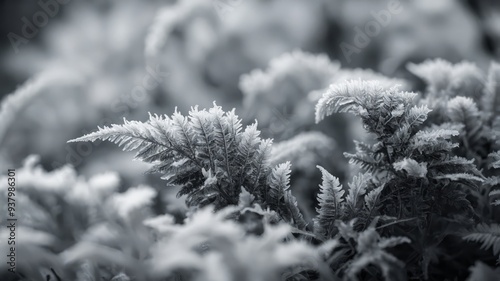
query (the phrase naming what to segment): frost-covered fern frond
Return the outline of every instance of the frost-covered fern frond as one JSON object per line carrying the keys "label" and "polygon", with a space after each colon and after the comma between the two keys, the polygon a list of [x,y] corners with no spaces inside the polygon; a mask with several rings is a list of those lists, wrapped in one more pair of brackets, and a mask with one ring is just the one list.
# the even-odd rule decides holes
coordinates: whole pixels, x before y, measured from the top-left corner
{"label": "frost-covered fern frond", "polygon": [[[72,141],[93,141],[99,139],[108,140],[122,146],[125,151],[138,150],[136,158],[145,162],[154,163],[151,171],[165,174],[163,178],[167,180],[170,184],[183,186],[180,194],[189,194],[188,201],[196,205],[204,203],[195,200],[212,200],[219,194],[225,205],[235,203],[232,197],[239,193],[239,186],[237,191],[232,189],[239,183],[243,185],[253,184],[247,177],[247,169],[243,169],[236,163],[238,159],[233,156],[233,152],[239,149],[251,150],[256,148],[239,147],[243,145],[253,145],[254,141],[247,139],[242,139],[242,136],[248,136],[253,129],[248,127],[246,135],[241,133],[241,124],[234,112],[225,114],[220,107],[215,106],[208,111],[204,110],[192,109],[188,118],[177,112],[170,117],[166,116],[153,116],[145,123],[134,121],[125,121],[124,125],[100,128],[98,132],[89,134]],[[266,150],[257,150],[248,162],[239,164],[255,168],[261,164],[256,159],[267,154]],[[255,143],[261,143],[260,139]],[[217,181],[214,177],[220,177]]]}
{"label": "frost-covered fern frond", "polygon": [[[332,85],[319,101],[316,107],[316,121],[320,121],[331,114],[345,112],[359,116],[366,130],[375,137],[371,143],[356,142],[356,153],[344,153],[351,163],[359,166],[371,176],[369,182],[356,177],[346,191],[348,195],[345,200],[351,202],[343,204],[342,215],[334,218],[343,221],[356,218],[353,229],[366,229],[371,221],[376,217],[386,220],[418,220],[422,223],[421,228],[431,232],[434,226],[429,219],[430,215],[438,214],[447,220],[470,225],[470,217],[473,212],[473,205],[467,194],[475,191],[485,179],[474,161],[454,154],[454,151],[460,144],[453,142],[465,125],[458,121],[471,122],[466,116],[477,117],[477,109],[470,104],[461,106],[469,100],[458,96],[450,106],[456,110],[442,118],[449,121],[452,117],[455,122],[432,124],[433,119],[428,120],[428,116],[431,111],[425,102],[416,100],[417,94],[400,91],[397,87],[387,88],[374,81],[349,81],[344,83]],[[401,264],[387,257],[387,262],[382,269],[383,274],[388,274],[388,269],[401,268]],[[408,228],[399,226],[389,228],[401,235],[407,231],[415,231],[415,224],[409,223]],[[353,270],[352,278],[360,270]],[[366,265],[363,257],[359,263]],[[328,226],[327,221],[321,224]]]}
{"label": "frost-covered fern frond", "polygon": [[8,129],[16,119],[18,114],[34,100],[39,95],[54,87],[61,87],[75,85],[81,82],[81,78],[76,74],[66,70],[60,69],[53,70],[50,70],[39,74],[26,82],[14,92],[8,95],[2,100],[0,110],[0,120],[2,120],[0,127],[0,142],[1,144]]}
{"label": "frost-covered fern frond", "polygon": [[[372,145],[356,142],[357,153],[353,154],[345,153],[351,163],[358,164],[368,172],[393,172],[404,171],[412,176],[421,178],[430,177],[442,178],[445,173],[450,174],[447,178],[459,182],[459,178],[468,181],[482,181],[482,177],[476,167],[464,158],[457,158],[456,164],[449,163],[439,167],[433,164],[441,162],[432,159],[442,159],[459,144],[451,142],[451,137],[460,135],[457,130],[440,128],[421,130],[430,110],[424,105],[415,105],[413,100],[416,94],[398,91],[396,87],[386,90],[377,83],[372,81],[350,81],[343,84],[333,85],[318,103],[316,109],[316,117],[319,122],[326,116],[339,112],[349,112],[361,117],[367,131],[374,134],[378,142]],[[473,107],[472,101],[466,98],[456,97],[450,105],[452,118],[466,122],[472,122],[463,116],[470,118],[477,116],[477,108]],[[447,168],[443,167],[446,165],[454,165]]]}
{"label": "frost-covered fern frond", "polygon": [[480,119],[479,121],[480,114],[476,104],[471,98],[459,96],[450,100],[448,104],[448,111],[450,120],[453,122],[464,123],[466,131],[471,131],[473,132],[478,130],[480,125]]}
{"label": "frost-covered fern frond", "polygon": [[342,186],[337,178],[333,176],[321,166],[317,166],[320,170],[322,174],[322,178],[323,182],[320,186],[320,191],[318,195],[319,206],[317,210],[318,214],[314,221],[314,230],[315,234],[324,239],[332,238],[336,231],[335,225],[334,224],[336,220],[341,218],[344,207],[345,201],[343,197],[345,192],[342,187]]}
{"label": "frost-covered fern frond", "polygon": [[358,166],[368,172],[373,172],[384,168],[384,162],[382,158],[382,154],[378,153],[376,146],[357,141],[354,141],[355,145],[356,151],[355,153],[344,153],[344,156],[349,160],[349,164]]}
{"label": "frost-covered fern frond", "polygon": [[364,173],[366,174],[361,174],[354,176],[352,180],[348,185],[349,186],[348,193],[345,199],[346,200],[346,204],[351,210],[355,212],[358,208],[358,203],[362,203],[361,197],[366,193],[369,182],[371,177],[369,173]]}
{"label": "frost-covered fern frond", "polygon": [[491,159],[492,161],[491,166],[496,169],[500,168],[500,151],[495,151],[497,152],[494,152],[489,155],[488,155]]}
{"label": "frost-covered fern frond", "polygon": [[437,129],[433,130],[423,130],[419,131],[412,137],[408,147],[413,151],[415,151],[421,154],[426,154],[431,155],[435,153],[450,152],[453,148],[458,147],[458,144],[449,142],[450,139],[454,136],[458,136],[459,132],[455,130],[445,129]]}
{"label": "frost-covered fern frond", "polygon": [[385,76],[370,69],[362,69],[358,68],[354,69],[350,69],[342,68],[334,77],[331,84],[341,83],[352,80],[372,81],[376,81],[384,87],[388,89],[392,88],[396,85],[400,85],[402,90],[406,90],[410,88],[407,81],[402,79],[394,78]]}
{"label": "frost-covered fern frond", "polygon": [[269,176],[268,182],[269,188],[268,194],[265,201],[267,205],[278,212],[285,221],[291,222],[300,229],[305,229],[306,223],[298,207],[298,203],[291,193],[290,186],[290,180],[291,166],[290,162],[286,162],[275,167]]}
{"label": "frost-covered fern frond", "polygon": [[382,186],[377,187],[366,193],[366,196],[364,196],[364,202],[369,213],[373,213],[379,203],[380,197],[381,194],[384,188],[384,185],[380,185]]}
{"label": "frost-covered fern frond", "polygon": [[402,116],[406,107],[410,105],[417,94],[399,91],[397,86],[388,89],[383,85],[376,81],[370,81],[353,80],[338,84],[333,84],[318,102],[316,106],[316,122],[319,122],[327,116],[337,113],[347,112],[361,117],[367,126],[372,127],[376,125],[368,119],[374,116],[380,116],[388,120],[393,117],[397,118]]}
{"label": "frost-covered fern frond", "polygon": [[[305,226],[300,217],[295,200],[288,189],[289,185],[288,181],[289,165],[280,165],[274,169],[270,162],[272,140],[264,140],[259,137],[260,132],[256,128],[256,123],[242,130],[240,120],[234,111],[225,112],[216,104],[213,108],[200,110],[195,106],[186,117],[176,111],[171,117],[152,115],[147,122],[127,121],[122,125],[100,128],[98,131],[71,141],[83,141],[108,140],[117,144],[127,151],[137,151],[136,158],[142,161],[154,164],[150,171],[163,174],[163,179],[167,180],[168,184],[182,186],[179,195],[187,195],[186,203],[190,206],[202,206],[212,203],[219,209],[225,206],[237,204],[242,186],[256,197],[256,202],[265,207],[270,206],[287,220],[292,219],[295,223]],[[267,201],[271,196],[272,191],[275,199],[272,203]]]}
{"label": "frost-covered fern frond", "polygon": [[492,225],[484,224],[479,224],[472,230],[467,233],[463,238],[467,241],[481,243],[481,249],[486,249],[484,250],[492,249],[494,255],[500,259],[500,224],[490,224]]}

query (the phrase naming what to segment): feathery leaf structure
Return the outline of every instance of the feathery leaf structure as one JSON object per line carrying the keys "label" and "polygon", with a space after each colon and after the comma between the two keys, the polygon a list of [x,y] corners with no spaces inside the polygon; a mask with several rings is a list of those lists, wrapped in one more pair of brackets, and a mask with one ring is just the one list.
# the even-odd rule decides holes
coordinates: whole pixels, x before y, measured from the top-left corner
{"label": "feathery leaf structure", "polygon": [[219,209],[228,205],[237,205],[242,186],[256,198],[256,202],[265,207],[270,207],[281,215],[283,219],[294,223],[300,228],[304,228],[306,224],[289,189],[290,163],[284,163],[273,168],[270,162],[272,140],[261,140],[255,123],[242,130],[241,121],[233,111],[225,112],[216,105],[207,110],[200,110],[196,107],[192,108],[187,117],[176,111],[171,117],[152,115],[146,123],[125,120],[123,125],[100,128],[95,132],[71,141],[84,141],[107,140],[122,146],[125,151],[136,151],[136,159],[153,164],[150,172],[161,173],[168,184],[182,186],[179,195],[187,195],[186,203],[190,206],[202,206],[213,204]]}
{"label": "feathery leaf structure", "polygon": [[484,224],[479,224],[472,230],[463,237],[465,240],[470,241],[481,243],[481,249],[486,249],[484,250],[492,249],[494,254],[500,258],[500,225],[496,224],[490,224],[492,225]]}
{"label": "feathery leaf structure", "polygon": [[344,200],[343,196],[345,192],[342,187],[338,179],[332,175],[322,167],[318,166],[322,174],[322,182],[318,196],[319,206],[317,210],[318,214],[314,221],[314,230],[316,234],[325,239],[333,237],[334,231],[334,222],[342,216]]}
{"label": "feathery leaf structure", "polygon": [[[332,85],[319,101],[316,107],[316,119],[317,123],[333,113],[347,112],[360,117],[366,130],[375,136],[375,142],[371,144],[356,142],[356,153],[345,153],[351,164],[359,165],[369,176],[362,181],[363,175],[356,176],[346,190],[348,195],[343,200],[348,201],[341,204],[342,215],[335,214],[335,219],[344,221],[356,218],[356,227],[366,227],[374,217],[408,219],[417,218],[424,221],[430,212],[438,212],[445,216],[455,216],[458,210],[465,216],[469,216],[472,209],[471,204],[466,198],[466,187],[477,188],[484,178],[471,160],[457,156],[449,156],[458,145],[451,140],[460,133],[452,128],[464,126],[438,127],[426,128],[425,123],[431,110],[424,104],[419,104],[416,100],[417,94],[401,91],[396,87],[388,88],[374,81],[352,81]],[[329,221],[325,220],[314,226],[323,233],[337,233]],[[326,213],[330,208],[320,204],[319,213]],[[461,111],[455,113],[456,119],[462,116]],[[437,197],[442,199],[441,204],[436,204]],[[465,99],[457,98],[456,104]],[[474,107],[467,110],[475,111]]]}

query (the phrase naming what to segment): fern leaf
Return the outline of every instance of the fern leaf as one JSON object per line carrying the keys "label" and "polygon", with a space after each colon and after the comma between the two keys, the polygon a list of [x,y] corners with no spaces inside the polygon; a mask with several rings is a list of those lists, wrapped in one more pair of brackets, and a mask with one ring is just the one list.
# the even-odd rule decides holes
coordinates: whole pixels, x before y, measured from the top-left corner
{"label": "fern leaf", "polygon": [[455,130],[441,129],[436,130],[423,130],[418,132],[410,139],[409,148],[412,150],[416,150],[423,154],[431,154],[435,152],[445,152],[450,151],[459,145],[455,143],[452,143],[448,141],[451,137],[459,135],[459,132]]}
{"label": "fern leaf", "polygon": [[237,149],[237,153],[234,160],[236,165],[240,167],[240,169],[238,172],[238,181],[237,179],[238,186],[243,186],[241,185],[249,186],[250,183],[245,183],[244,181],[247,175],[252,172],[248,170],[254,165],[255,165],[254,158],[259,152],[258,148],[260,143],[260,139],[259,137],[260,131],[257,130],[257,122],[248,126],[244,130],[241,135],[241,140],[238,145]]}
{"label": "fern leaf", "polygon": [[351,210],[356,210],[360,197],[364,195],[366,191],[368,183],[371,177],[368,173],[364,173],[366,174],[359,174],[358,176],[354,176],[352,181],[348,184],[349,187],[348,194],[345,199],[346,202],[348,206],[350,206]]}
{"label": "fern leaf", "polygon": [[[250,168],[251,173],[249,174],[252,179],[255,179],[251,185],[251,190],[255,190],[255,189],[263,186],[267,186],[267,180],[268,176],[271,171],[269,160],[272,148],[272,139],[267,139],[262,141],[261,141],[256,153],[251,169]],[[267,192],[265,195],[267,196]]]}
{"label": "fern leaf", "polygon": [[209,112],[213,119],[214,133],[215,141],[219,150],[217,153],[220,159],[220,166],[224,168],[222,171],[225,177],[227,177],[229,182],[232,182],[233,167],[232,158],[236,150],[237,136],[238,138],[241,130],[241,124],[234,112],[234,109],[226,114],[220,107],[214,104],[214,107],[209,110]]}
{"label": "fern leaf", "polygon": [[448,179],[452,181],[460,181],[462,180],[479,182],[483,182],[485,180],[482,178],[471,174],[465,173],[455,173],[453,174],[448,174],[435,176],[432,178],[439,179]]}
{"label": "fern leaf", "polygon": [[274,204],[278,204],[284,196],[285,191],[289,189],[290,176],[291,170],[291,166],[290,162],[286,162],[278,165],[273,169],[269,176],[268,184],[269,186],[269,190],[268,194],[269,200],[268,202],[277,202]]}
{"label": "fern leaf", "polygon": [[321,166],[317,166],[320,170],[322,174],[322,178],[323,182],[320,186],[320,191],[318,195],[319,206],[317,209],[318,214],[314,221],[314,229],[316,234],[326,239],[331,238],[334,231],[334,222],[341,217],[344,200],[343,199],[344,191],[338,179],[332,175]]}
{"label": "fern leaf", "polygon": [[407,126],[411,128],[411,127],[415,127],[420,125],[424,123],[426,121],[428,114],[433,110],[429,109],[426,105],[422,105],[420,106],[414,106],[410,109],[405,121]]}
{"label": "fern leaf", "polygon": [[385,186],[386,185],[382,185],[368,192],[364,198],[367,209],[371,212],[373,210],[374,210],[379,201],[380,195],[383,190]]}
{"label": "fern leaf", "polygon": [[338,113],[347,112],[359,116],[362,120],[366,130],[377,135],[379,140],[387,142],[403,127],[402,121],[408,119],[408,112],[415,114],[409,122],[416,124],[417,120],[424,119],[417,115],[425,110],[425,108],[416,109],[412,111],[408,109],[413,106],[413,101],[417,94],[409,92],[401,92],[397,86],[388,89],[383,85],[375,81],[368,81],[354,80],[343,83],[331,85],[329,89],[318,102],[316,106],[316,122],[318,123],[326,117],[334,113]]}
{"label": "fern leaf", "polygon": [[496,151],[496,152],[491,153],[487,156],[492,159],[492,161],[491,166],[496,169],[500,168],[500,151]]}
{"label": "fern leaf", "polygon": [[385,88],[375,81],[369,81],[354,80],[339,84],[333,84],[318,102],[316,106],[316,123],[318,123],[326,117],[335,113],[349,112],[358,115],[362,114],[363,107],[369,102],[373,102],[372,96],[379,95],[385,91]]}
{"label": "fern leaf", "polygon": [[216,155],[217,151],[216,142],[214,134],[215,129],[213,122],[213,117],[205,109],[201,110],[198,110],[198,107],[193,107],[189,113],[192,126],[198,137],[197,140],[197,146],[200,148],[198,154],[199,158],[205,158],[208,162],[209,166],[212,171],[216,171]]}
{"label": "fern leaf", "polygon": [[467,137],[470,144],[478,141],[478,139],[482,137],[483,121],[481,120],[481,116],[476,104],[471,98],[463,97],[458,96],[454,98],[447,103],[448,109],[448,116],[451,121],[459,123],[464,125],[463,129]]}
{"label": "fern leaf", "polygon": [[492,249],[494,255],[500,255],[500,225],[498,224],[486,225],[488,224],[479,224],[471,231],[463,237],[467,241],[469,241],[481,243],[481,249],[487,250]]}
{"label": "fern leaf", "polygon": [[459,135],[459,131],[453,130],[440,129],[438,130],[419,131],[414,138],[423,142],[435,142],[436,140],[445,139],[449,139],[453,136],[455,136]]}
{"label": "fern leaf", "polygon": [[395,86],[395,85],[399,85],[402,89],[406,90],[410,88],[409,84],[406,80],[402,79],[394,78],[385,76],[370,69],[363,69],[359,68],[353,69],[347,69],[341,68],[332,79],[332,84],[338,83],[342,83],[346,81],[359,79],[365,81],[376,81],[384,87],[384,88],[389,89]]}
{"label": "fern leaf", "polygon": [[477,106],[471,98],[459,96],[450,100],[448,104],[448,109],[449,117],[453,122],[466,123],[468,118],[474,119],[479,116],[479,112]]}
{"label": "fern leaf", "polygon": [[307,224],[298,206],[298,204],[296,198],[292,195],[291,190],[286,190],[284,196],[284,203],[290,214],[290,217],[289,221],[300,230],[305,230],[307,225]]}
{"label": "fern leaf", "polygon": [[491,198],[492,197],[496,197],[499,199],[492,200],[494,201],[490,204],[494,206],[499,206],[500,204],[500,198],[497,197],[500,195],[500,190],[496,189],[498,190],[493,190],[489,192],[488,196]]}
{"label": "fern leaf", "polygon": [[114,125],[110,127],[99,128],[97,132],[92,133],[71,141],[83,141],[108,140],[117,144],[127,151],[137,151],[136,158],[154,165],[149,171],[163,174],[162,178],[172,185],[179,185],[181,188],[178,195],[187,195],[186,201],[190,207],[214,203],[218,209],[228,204],[237,204],[242,185],[263,204],[267,193],[267,180],[272,168],[269,162],[272,141],[260,139],[256,124],[249,126],[242,132],[241,127],[241,122],[234,111],[225,112],[215,104],[210,110],[200,110],[196,107],[192,108],[187,117],[176,111],[171,117],[151,115],[147,122],[125,121],[123,125]]}
{"label": "fern leaf", "polygon": [[353,165],[357,165],[361,167],[364,171],[369,172],[374,172],[380,169],[384,169],[381,154],[377,153],[375,146],[365,144],[365,143],[354,141],[356,149],[356,153],[354,154],[348,153],[344,153],[344,156],[349,160],[349,164]]}
{"label": "fern leaf", "polygon": [[193,129],[190,125],[188,118],[184,116],[176,109],[172,117],[172,125],[175,130],[175,139],[181,144],[179,145],[183,150],[187,151],[193,159],[196,155],[195,146],[197,141],[195,133]]}
{"label": "fern leaf", "polygon": [[344,153],[344,155],[348,160],[349,158],[349,164],[353,165],[357,165],[361,167],[364,171],[369,172],[373,172],[383,167],[382,162],[381,164],[381,159],[376,159],[371,156],[373,155],[363,153],[361,152],[357,152],[356,154]]}

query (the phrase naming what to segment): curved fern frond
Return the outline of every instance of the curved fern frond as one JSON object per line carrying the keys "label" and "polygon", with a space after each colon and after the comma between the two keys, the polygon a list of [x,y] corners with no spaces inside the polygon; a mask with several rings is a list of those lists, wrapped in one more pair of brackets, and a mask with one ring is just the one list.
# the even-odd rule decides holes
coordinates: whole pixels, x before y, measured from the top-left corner
{"label": "curved fern frond", "polygon": [[350,80],[340,84],[333,84],[318,102],[316,106],[316,123],[318,123],[326,117],[335,113],[349,112],[355,115],[360,115],[365,114],[365,110],[369,107],[374,107],[381,104],[382,102],[381,98],[384,93],[387,93],[387,89],[377,82],[375,81]]}
{"label": "curved fern frond", "polygon": [[424,121],[426,117],[426,112],[425,107],[410,109],[414,107],[413,101],[417,94],[409,92],[400,91],[397,85],[390,88],[376,81],[351,80],[340,84],[333,84],[318,102],[316,106],[316,122],[318,123],[326,117],[335,113],[340,113],[347,112],[359,116],[362,120],[366,130],[377,135],[381,139],[388,140],[406,123],[411,124],[408,129],[412,129]]}
{"label": "curved fern frond", "polygon": [[[95,132],[69,142],[84,141],[107,140],[122,146],[125,151],[137,151],[136,158],[142,161],[154,164],[150,171],[162,173],[164,179],[168,180],[169,184],[182,186],[180,195],[193,193],[197,189],[203,186],[207,179],[202,171],[210,171],[218,178],[215,186],[222,198],[218,204],[236,204],[241,185],[249,186],[256,181],[265,182],[267,175],[265,171],[256,175],[254,171],[260,159],[268,157],[269,152],[256,146],[263,142],[258,136],[258,132],[254,126],[249,126],[242,134],[240,122],[234,112],[225,113],[215,104],[209,111],[192,108],[187,118],[176,111],[171,117],[165,116],[151,115],[146,123],[125,120],[123,125],[117,125],[101,128]],[[247,152],[245,156],[235,157],[236,151]]]}
{"label": "curved fern frond", "polygon": [[463,237],[466,241],[470,241],[474,242],[481,243],[481,249],[487,250],[492,249],[494,255],[500,255],[500,224],[490,224],[492,225],[484,224],[479,224],[472,230],[468,234]]}
{"label": "curved fern frond", "polygon": [[352,210],[356,210],[359,202],[362,202],[358,199],[366,193],[366,188],[367,190],[368,183],[371,177],[370,174],[366,173],[364,174],[360,174],[356,176],[354,176],[352,181],[348,184],[349,188],[348,193],[345,199],[347,206],[349,206]]}
{"label": "curved fern frond", "polygon": [[129,121],[125,120],[123,125],[114,125],[102,128],[95,132],[70,141],[70,142],[83,141],[107,140],[116,143],[126,151],[137,151],[135,158],[154,165],[149,171],[163,174],[162,179],[167,180],[169,184],[181,186],[178,196],[187,195],[186,202],[189,206],[204,206],[212,203],[219,209],[229,205],[237,205],[242,188],[250,193],[262,207],[269,207],[279,213],[284,220],[291,222],[301,229],[305,228],[306,223],[289,188],[290,163],[280,164],[274,170],[270,162],[272,140],[261,140],[256,124],[248,126],[242,132],[240,120],[234,111],[225,112],[216,104],[208,110],[200,110],[196,107],[192,108],[187,117],[175,111],[171,117],[151,115],[147,122]]}
{"label": "curved fern frond", "polygon": [[284,196],[284,192],[288,190],[290,181],[291,166],[290,162],[286,162],[278,165],[274,168],[269,176],[268,182],[269,186],[269,193],[268,191],[269,201],[278,203]]}
{"label": "curved fern frond", "polygon": [[333,237],[335,230],[334,222],[342,216],[344,200],[343,196],[345,192],[342,187],[342,186],[337,178],[333,176],[321,166],[316,166],[322,172],[322,178],[323,182],[320,186],[320,191],[318,194],[319,208],[317,208],[318,215],[314,220],[314,232],[320,237],[327,239]]}
{"label": "curved fern frond", "polygon": [[382,185],[368,192],[364,197],[365,205],[369,212],[372,212],[376,207],[379,202],[380,196],[385,186],[386,185]]}

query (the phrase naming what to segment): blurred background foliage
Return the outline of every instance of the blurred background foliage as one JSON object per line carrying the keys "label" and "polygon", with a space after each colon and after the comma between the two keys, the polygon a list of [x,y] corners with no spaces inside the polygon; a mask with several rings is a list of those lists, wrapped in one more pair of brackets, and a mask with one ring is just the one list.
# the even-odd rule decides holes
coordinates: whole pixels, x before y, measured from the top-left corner
{"label": "blurred background foliage", "polygon": [[[176,190],[164,190],[159,177],[145,174],[146,164],[129,160],[133,157],[108,143],[65,143],[100,126],[121,123],[123,119],[146,121],[149,112],[170,115],[177,108],[185,114],[194,104],[207,109],[215,101],[227,111],[234,107],[246,125],[257,119],[263,137],[273,138],[276,144],[275,156],[282,161],[292,160],[292,188],[308,221],[314,215],[317,189],[321,176],[315,166],[320,164],[342,181],[354,174],[341,152],[353,152],[353,139],[361,140],[365,137],[360,122],[340,113],[317,125],[314,121],[314,107],[324,89],[333,83],[350,79],[377,79],[388,85],[400,84],[406,90],[425,90],[425,82],[407,69],[408,63],[419,63],[431,58],[441,58],[455,64],[465,60],[474,64],[485,74],[491,61],[500,58],[500,2],[496,0],[401,0],[402,12],[392,16],[390,22],[358,53],[346,58],[340,46],[343,41],[352,44],[356,27],[362,28],[373,19],[373,13],[387,8],[388,1],[376,0],[142,0],[76,0],[58,5],[58,11],[24,43],[14,46],[8,34],[22,35],[24,26],[38,12],[43,11],[38,1],[0,0],[0,97],[6,101],[11,92],[25,97],[0,123],[0,169],[20,167],[28,155],[37,154],[39,158],[28,158],[24,186],[44,188],[43,184],[28,181],[30,174],[49,176],[44,191],[52,202],[39,202],[47,211],[37,211],[49,221],[58,220],[46,228],[55,227],[67,219],[84,228],[52,229],[45,230],[62,237],[40,237],[27,247],[42,246],[56,240],[65,242],[57,252],[72,243],[96,218],[86,209],[56,217],[60,211],[48,208],[54,202],[74,203],[75,198],[91,200],[82,190],[89,189],[103,191],[102,200],[113,197],[111,192],[145,184],[154,188],[144,187],[155,200],[150,200],[154,213],[171,213],[180,221],[187,210],[182,200],[175,197]],[[298,153],[286,149],[294,146],[304,148]],[[98,214],[102,216],[119,216],[118,206],[115,214]],[[99,187],[98,180],[108,183]],[[74,170],[67,168],[65,164],[73,165]],[[87,216],[75,218],[80,212]],[[54,182],[66,182],[58,187]],[[78,178],[77,173],[90,180]],[[122,229],[133,229],[129,224]],[[309,148],[312,139],[317,142]]]}
{"label": "blurred background foliage", "polygon": [[[196,0],[173,1],[141,0],[101,0],[69,1],[58,6],[58,12],[25,43],[19,44],[16,52],[8,33],[21,35],[26,18],[31,21],[34,14],[42,10],[37,1],[16,1],[2,0],[0,4],[1,35],[0,44],[0,97],[19,90],[20,85],[32,77],[31,83],[40,80],[35,92],[17,112],[13,121],[0,120],[0,166],[18,167],[29,154],[40,154],[40,165],[48,172],[69,163],[81,174],[89,177],[101,172],[116,171],[122,179],[123,186],[132,186],[141,183],[162,186],[157,177],[144,174],[144,164],[127,160],[132,157],[107,143],[81,144],[67,144],[66,141],[94,130],[98,126],[120,123],[123,118],[145,121],[149,113],[170,114],[177,108],[185,113],[191,106],[210,107],[214,100],[226,110],[234,108],[247,124],[257,119],[263,136],[274,138],[275,142],[288,141],[301,132],[320,131],[329,139],[333,152],[328,155],[317,153],[309,157],[296,156],[302,163],[293,166],[294,192],[308,205],[301,207],[313,213],[314,199],[320,176],[314,165],[319,163],[343,180],[349,173],[342,151],[353,151],[352,139],[363,139],[360,124],[341,114],[319,125],[314,124],[314,105],[319,98],[318,94],[331,83],[351,78],[362,79],[385,79],[409,89],[422,90],[424,83],[405,68],[410,63],[420,63],[426,59],[439,57],[454,63],[466,60],[474,63],[485,73],[490,61],[498,58],[500,53],[500,3],[494,0],[443,0],[401,1],[403,12],[392,16],[390,23],[359,52],[346,59],[340,47],[342,42],[353,43],[354,27],[362,27],[373,18],[373,13],[387,8],[387,1],[373,0],[260,0],[256,1]],[[58,74],[48,80],[44,75],[51,71]]]}

